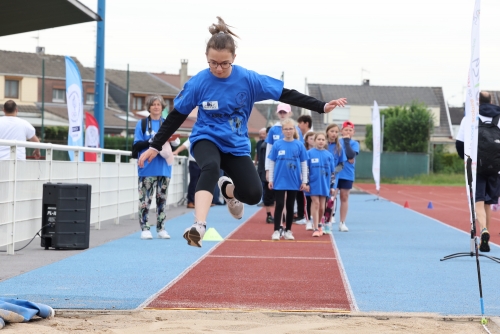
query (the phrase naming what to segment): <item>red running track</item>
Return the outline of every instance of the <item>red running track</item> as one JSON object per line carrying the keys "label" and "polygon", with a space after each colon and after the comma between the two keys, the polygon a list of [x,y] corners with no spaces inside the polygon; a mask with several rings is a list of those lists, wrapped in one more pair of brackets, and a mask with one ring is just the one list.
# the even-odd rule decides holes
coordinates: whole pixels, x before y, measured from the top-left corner
{"label": "red running track", "polygon": [[259,309],[289,311],[315,311],[348,312],[353,309],[342,273],[330,236],[324,236],[313,239],[311,231],[305,231],[305,225],[293,225],[292,229],[296,241],[270,241],[274,226],[265,223],[265,210],[261,209],[200,262],[147,306],[156,309]]}
{"label": "red running track", "polygon": [[[380,197],[387,199],[403,206],[407,201],[410,209],[418,212],[469,233],[470,230],[470,213],[468,203],[468,193],[465,186],[430,186],[408,185],[382,184],[380,188]],[[498,245],[500,244],[500,212],[492,212],[490,224],[490,241]],[[361,184],[357,183],[355,187],[372,194],[376,194],[375,184]],[[431,210],[428,207],[430,201],[433,207]]]}

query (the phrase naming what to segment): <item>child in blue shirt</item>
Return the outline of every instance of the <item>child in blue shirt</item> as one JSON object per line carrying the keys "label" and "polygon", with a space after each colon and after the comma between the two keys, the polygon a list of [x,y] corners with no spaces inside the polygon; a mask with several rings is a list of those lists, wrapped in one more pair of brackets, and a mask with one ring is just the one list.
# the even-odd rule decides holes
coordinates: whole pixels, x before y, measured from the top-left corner
{"label": "child in blue shirt", "polygon": [[[344,165],[347,160],[345,153],[339,139],[340,127],[336,124],[332,123],[327,126],[326,131],[328,144],[328,148],[329,152],[333,154],[334,158],[335,175],[335,179],[334,186],[336,190],[333,196],[336,197],[337,195],[337,189],[338,173],[342,170]],[[324,222],[330,225],[331,223],[335,223],[335,208],[333,208],[331,217],[329,222]],[[330,227],[328,225],[327,229]]]}
{"label": "child in blue shirt", "polygon": [[317,133],[315,137],[315,148],[309,149],[307,162],[309,173],[309,181],[308,190],[306,194],[311,197],[311,211],[313,218],[313,237],[318,237],[323,234],[320,228],[320,220],[324,214],[326,199],[330,196],[334,194],[334,190],[332,180],[332,175],[334,175],[334,157],[326,148],[327,145],[326,134],[322,133]]}
{"label": "child in blue shirt", "polygon": [[[306,194],[308,193],[304,193],[306,201],[306,209],[305,220],[306,230],[313,230],[313,227],[311,211],[311,197]],[[304,144],[307,151],[315,147],[315,141],[314,141],[316,133],[312,131],[308,132],[304,135]]]}
{"label": "child in blue shirt", "polygon": [[[255,102],[270,99],[302,107],[320,113],[328,113],[338,106],[344,106],[347,100],[343,98],[326,103],[293,90],[284,89],[282,81],[251,71],[234,64],[236,44],[233,36],[237,37],[219,16],[218,23],[208,27],[212,36],[207,43],[205,53],[207,58],[208,68],[193,76],[185,85],[174,101],[175,107],[169,114],[149,148],[139,159],[138,164],[141,168],[146,161],[150,161],[155,158],[164,143],[183,123],[194,108],[198,107],[197,119],[190,137],[192,153],[200,167],[201,171],[195,194],[195,223],[184,232],[188,245],[201,247],[206,228],[206,219],[212,200],[214,186],[218,183],[230,213],[235,219],[242,219],[244,210],[243,203],[254,205],[259,203],[263,194],[260,179],[250,155],[250,142],[248,134],[248,118]],[[224,176],[219,178],[219,171],[221,167],[229,177]]]}
{"label": "child in blue shirt", "polygon": [[342,170],[338,173],[337,182],[337,186],[340,191],[340,218],[339,231],[344,232],[349,232],[345,222],[348,210],[348,200],[355,178],[355,159],[357,154],[359,154],[359,143],[358,141],[351,139],[355,132],[353,123],[349,121],[344,121],[342,129],[342,140],[340,140],[341,145],[345,153],[347,159]]}
{"label": "child in blue shirt", "polygon": [[284,138],[275,142],[268,157],[270,159],[269,168],[269,188],[274,190],[275,196],[274,231],[272,235],[272,240],[280,240],[280,233],[281,219],[286,198],[286,227],[284,237],[287,240],[294,240],[291,228],[293,220],[293,208],[295,201],[297,191],[301,191],[305,190],[307,182],[307,152],[302,142],[298,140],[298,136],[293,119],[288,118],[282,121],[282,130],[284,134]]}

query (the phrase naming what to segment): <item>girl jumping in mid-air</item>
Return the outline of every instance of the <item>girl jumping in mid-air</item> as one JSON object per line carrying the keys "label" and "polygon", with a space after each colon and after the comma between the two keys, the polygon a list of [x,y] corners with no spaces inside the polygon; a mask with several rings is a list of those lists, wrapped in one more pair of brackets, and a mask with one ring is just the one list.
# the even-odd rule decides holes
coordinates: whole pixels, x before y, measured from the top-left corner
{"label": "girl jumping in mid-air", "polygon": [[309,182],[307,195],[311,197],[311,211],[313,218],[313,237],[320,237],[323,233],[321,226],[320,221],[324,214],[326,199],[330,196],[334,194],[334,186],[332,182],[332,176],[334,173],[334,157],[326,148],[327,144],[326,135],[323,133],[317,133],[315,137],[315,148],[309,149],[307,162],[309,173]]}
{"label": "girl jumping in mid-air", "polygon": [[294,126],[295,122],[292,119],[288,118],[282,121],[282,129],[284,138],[275,142],[269,154],[269,188],[274,190],[275,196],[274,231],[272,235],[272,240],[279,240],[281,236],[280,233],[281,218],[286,198],[286,227],[284,237],[287,240],[295,240],[291,230],[293,219],[293,208],[295,201],[297,191],[301,191],[305,190],[307,182],[307,152],[302,142],[298,139],[298,135]]}
{"label": "girl jumping in mid-air", "polygon": [[[205,52],[208,68],[198,73],[189,80],[174,100],[175,107],[162,125],[149,149],[142,154],[138,162],[139,167],[156,157],[162,146],[187,118],[194,108],[198,107],[197,120],[190,135],[191,151],[201,170],[200,177],[196,187],[195,200],[195,223],[185,231],[184,236],[190,246],[201,247],[206,228],[206,219],[211,205],[214,187],[218,183],[222,194],[226,201],[229,212],[235,219],[242,219],[244,210],[243,203],[254,205],[260,202],[262,195],[261,183],[250,154],[250,142],[248,134],[248,122],[252,108],[255,102],[269,99],[276,100],[320,113],[328,113],[338,106],[343,107],[347,102],[344,97],[326,103],[293,90],[285,89],[282,81],[255,72],[234,64],[236,53],[235,35],[219,16],[218,23],[208,27],[212,36],[207,43]],[[219,178],[219,171],[221,167],[229,177],[224,176]]]}

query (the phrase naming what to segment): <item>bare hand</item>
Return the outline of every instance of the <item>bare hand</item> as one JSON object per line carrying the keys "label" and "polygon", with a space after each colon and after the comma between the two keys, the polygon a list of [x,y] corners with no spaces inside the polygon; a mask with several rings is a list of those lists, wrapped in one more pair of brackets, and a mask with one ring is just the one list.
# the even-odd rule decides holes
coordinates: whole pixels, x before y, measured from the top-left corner
{"label": "bare hand", "polygon": [[144,167],[144,163],[146,160],[150,163],[158,154],[159,153],[155,150],[150,148],[142,154],[141,155],[139,160],[138,161],[138,165],[141,169],[142,168]]}
{"label": "bare hand", "polygon": [[353,157],[352,159],[348,159],[348,162],[352,164],[354,164],[355,159]]}
{"label": "bare hand", "polygon": [[39,160],[41,156],[40,151],[39,149],[35,149],[33,153],[33,157],[38,160],[38,158]]}
{"label": "bare hand", "polygon": [[331,188],[330,191],[330,195],[333,196],[334,196],[335,192],[336,192],[335,189]]}
{"label": "bare hand", "polygon": [[325,113],[329,113],[330,112],[337,107],[344,107],[347,103],[347,99],[345,98],[338,98],[340,99],[330,101],[326,104],[324,109]]}
{"label": "bare hand", "polygon": [[303,191],[307,189],[309,187],[304,183],[302,183],[300,187],[300,191]]}
{"label": "bare hand", "polygon": [[273,181],[269,182],[268,187],[271,191],[273,188],[273,182],[271,182]]}

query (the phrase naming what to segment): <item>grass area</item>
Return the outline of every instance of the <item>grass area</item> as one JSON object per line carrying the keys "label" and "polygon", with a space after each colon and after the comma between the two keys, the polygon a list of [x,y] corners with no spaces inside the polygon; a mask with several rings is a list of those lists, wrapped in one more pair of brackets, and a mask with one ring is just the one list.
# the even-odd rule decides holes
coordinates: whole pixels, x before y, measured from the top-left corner
{"label": "grass area", "polygon": [[[446,173],[438,174],[423,174],[419,175],[409,178],[382,178],[381,183],[384,184],[398,184],[421,185],[435,185],[458,186],[465,186],[465,179],[464,174],[460,173],[456,174]],[[373,179],[356,179],[356,183],[374,183]]]}

